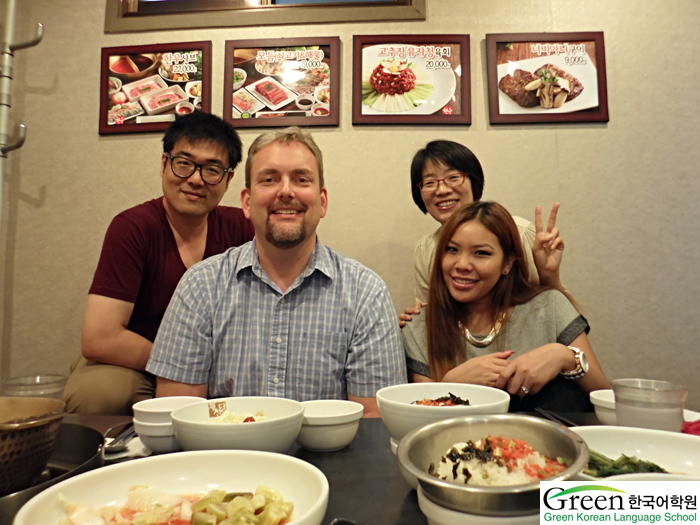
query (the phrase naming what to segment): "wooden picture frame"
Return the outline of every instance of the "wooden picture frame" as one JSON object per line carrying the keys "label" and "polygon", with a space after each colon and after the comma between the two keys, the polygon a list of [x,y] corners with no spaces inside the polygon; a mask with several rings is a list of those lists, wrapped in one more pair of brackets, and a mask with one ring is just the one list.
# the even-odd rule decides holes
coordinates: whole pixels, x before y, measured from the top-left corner
{"label": "wooden picture frame", "polygon": [[225,41],[224,105],[223,118],[237,128],[255,128],[301,126],[339,126],[340,86],[340,37],[309,37],[288,39],[264,39]]}
{"label": "wooden picture frame", "polygon": [[[445,35],[358,35],[353,37],[353,124],[426,124],[471,125],[470,35],[450,34]],[[392,81],[391,76],[402,76],[400,71],[409,69],[413,75],[406,75],[398,81]],[[399,64],[386,68],[379,68],[384,63]]]}
{"label": "wooden picture frame", "polygon": [[[101,57],[99,129],[99,135],[152,132],[163,131],[175,120],[176,113],[194,110],[211,111],[211,67],[212,45],[211,41],[176,43],[102,48]],[[154,101],[155,95],[162,96],[162,101]]]}
{"label": "wooden picture frame", "polygon": [[604,41],[603,32],[576,32],[572,33],[522,33],[486,34],[486,45],[490,124],[500,124],[587,122],[609,122]]}

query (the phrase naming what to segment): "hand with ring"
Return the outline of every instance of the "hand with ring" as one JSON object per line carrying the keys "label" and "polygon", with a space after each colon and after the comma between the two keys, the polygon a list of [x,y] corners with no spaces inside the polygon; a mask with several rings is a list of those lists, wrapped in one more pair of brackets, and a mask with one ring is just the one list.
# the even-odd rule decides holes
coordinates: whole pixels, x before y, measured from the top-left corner
{"label": "hand with ring", "polygon": [[521,395],[521,397],[527,396],[529,394],[530,390],[524,386],[521,386],[520,389],[519,395]]}

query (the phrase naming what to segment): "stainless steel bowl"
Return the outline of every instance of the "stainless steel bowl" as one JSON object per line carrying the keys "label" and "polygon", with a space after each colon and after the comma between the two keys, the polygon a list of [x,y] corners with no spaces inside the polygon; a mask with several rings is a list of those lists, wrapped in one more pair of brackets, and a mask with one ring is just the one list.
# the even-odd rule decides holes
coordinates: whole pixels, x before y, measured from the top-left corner
{"label": "stainless steel bowl", "polygon": [[588,448],[583,440],[569,429],[538,418],[511,414],[492,414],[460,417],[437,422],[412,431],[401,440],[397,455],[401,466],[416,477],[426,496],[434,502],[449,509],[477,515],[510,517],[539,513],[539,481],[522,485],[500,486],[475,486],[441,480],[427,473],[430,465],[436,463],[457,442],[480,439],[488,435],[502,435],[507,438],[525,440],[537,451],[550,458],[562,457],[571,461],[571,465],[559,475],[549,479],[553,481],[569,479],[584,468],[589,458]]}

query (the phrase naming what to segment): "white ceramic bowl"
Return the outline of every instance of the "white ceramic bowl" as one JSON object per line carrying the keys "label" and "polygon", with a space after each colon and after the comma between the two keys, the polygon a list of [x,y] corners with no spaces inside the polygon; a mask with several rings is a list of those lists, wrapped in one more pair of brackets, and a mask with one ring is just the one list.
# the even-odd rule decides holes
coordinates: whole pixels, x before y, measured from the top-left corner
{"label": "white ceramic bowl", "polygon": [[301,110],[306,111],[310,111],[312,106],[316,103],[315,98],[311,95],[300,95],[296,100],[296,106]]}
{"label": "white ceramic bowl", "polygon": [[134,418],[133,422],[137,435],[141,436],[145,435],[152,436],[169,436],[174,435],[174,427],[172,423],[148,423],[142,422]]}
{"label": "white ceramic bowl", "polygon": [[364,408],[360,403],[343,400],[314,400],[300,403],[304,406],[304,415],[301,429],[296,440],[299,445],[308,450],[315,451],[334,451],[339,450],[350,444],[357,432]]}
{"label": "white ceramic bowl", "polygon": [[316,103],[311,106],[311,112],[312,116],[317,117],[326,117],[330,115],[330,105],[323,103]]}
{"label": "white ceramic bowl", "polygon": [[594,406],[596,415],[600,422],[606,425],[617,425],[617,417],[615,409],[615,401],[614,392],[610,389],[602,390],[594,391],[589,394],[590,400]]}
{"label": "white ceramic bowl", "polygon": [[[700,476],[700,440],[698,436],[656,430],[628,427],[606,426],[580,426],[569,429],[584,439],[591,451],[595,451],[615,460],[622,454],[655,463],[669,472],[675,474],[685,474],[693,476]],[[591,481],[599,479],[580,472],[574,479]],[[627,475],[621,475],[621,479],[625,479]]]}
{"label": "white ceramic bowl", "polygon": [[[262,450],[274,452],[286,452],[294,442],[301,430],[304,408],[302,404],[290,399],[267,397],[234,397],[205,401],[182,407],[173,411],[171,415],[175,432],[184,450],[229,449]],[[261,411],[270,419],[265,421],[233,424],[212,424],[207,421],[226,410],[233,414],[249,413],[254,415]]]}
{"label": "white ceramic bowl", "polygon": [[427,519],[429,525],[536,525],[540,523],[540,514],[532,514],[523,516],[511,517],[504,517],[500,516],[496,517],[471,514],[460,512],[443,507],[432,501],[426,496],[422,489],[418,488],[417,491],[419,507]]}
{"label": "white ceramic bowl", "polygon": [[182,448],[176,436],[175,435],[155,436],[140,434],[139,438],[144,446],[145,446],[154,453],[163,453],[180,451]]}
{"label": "white ceramic bowl", "polygon": [[327,92],[330,97],[330,86],[316,86],[314,93],[314,97],[317,102],[325,104],[330,104],[330,98],[324,99],[323,92]]}
{"label": "white ceramic bowl", "polygon": [[22,508],[15,519],[14,525],[56,524],[65,516],[59,501],[60,494],[70,501],[87,504],[97,508],[107,505],[120,507],[126,504],[127,489],[136,484],[150,486],[164,492],[180,495],[204,493],[214,489],[221,489],[230,492],[254,492],[258,485],[268,486],[280,492],[284,499],[294,504],[292,519],[293,525],[320,525],[326,512],[329,493],[328,481],[322,472],[307,462],[286,455],[249,451],[198,451],[152,457],[120,463],[91,471],[55,485],[37,495]]}
{"label": "white ceramic bowl", "polygon": [[[192,81],[188,82],[185,86],[185,91],[189,97],[193,99],[202,96],[202,80]],[[198,89],[198,94],[196,93]]]}
{"label": "white ceramic bowl", "polygon": [[[507,413],[510,397],[507,392],[493,388],[476,385],[457,383],[437,383],[427,382],[391,386],[378,390],[376,397],[378,406],[383,421],[393,438],[399,441],[410,431],[428,424],[446,419],[465,415]],[[450,393],[470,402],[468,406],[462,405],[451,407],[442,407],[415,405],[410,403],[423,399],[434,399],[448,395]]]}
{"label": "white ceramic bowl", "polygon": [[176,114],[180,116],[191,114],[195,110],[195,106],[191,103],[187,101],[182,101],[177,104],[175,108]]}
{"label": "white ceramic bowl", "polygon": [[[601,390],[590,392],[590,400],[594,406],[597,417],[604,425],[617,425],[617,417],[615,407],[615,397],[612,389]],[[688,422],[692,422],[700,419],[700,413],[685,409],[683,412],[684,421]]]}
{"label": "white ceramic bowl", "polygon": [[193,403],[203,401],[203,398],[190,396],[173,396],[175,397],[152,398],[135,403],[132,408],[134,413],[135,419],[143,423],[172,423],[171,412],[176,409]]}
{"label": "white ceramic bowl", "polygon": [[241,88],[245,82],[247,78],[247,73],[244,69],[238,68],[234,68],[234,74],[237,72],[243,75],[243,79],[237,82],[233,82],[233,90],[235,91]]}

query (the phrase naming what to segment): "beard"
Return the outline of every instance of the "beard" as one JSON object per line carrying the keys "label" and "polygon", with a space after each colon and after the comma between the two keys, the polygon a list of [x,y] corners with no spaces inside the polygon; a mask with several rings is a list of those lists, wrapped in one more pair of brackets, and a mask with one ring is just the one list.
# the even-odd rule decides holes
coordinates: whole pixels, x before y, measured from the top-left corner
{"label": "beard", "polygon": [[282,227],[276,224],[271,224],[268,218],[267,226],[265,232],[265,237],[268,242],[277,248],[283,249],[287,249],[295,247],[301,243],[306,238],[306,233],[305,220],[294,226]]}

